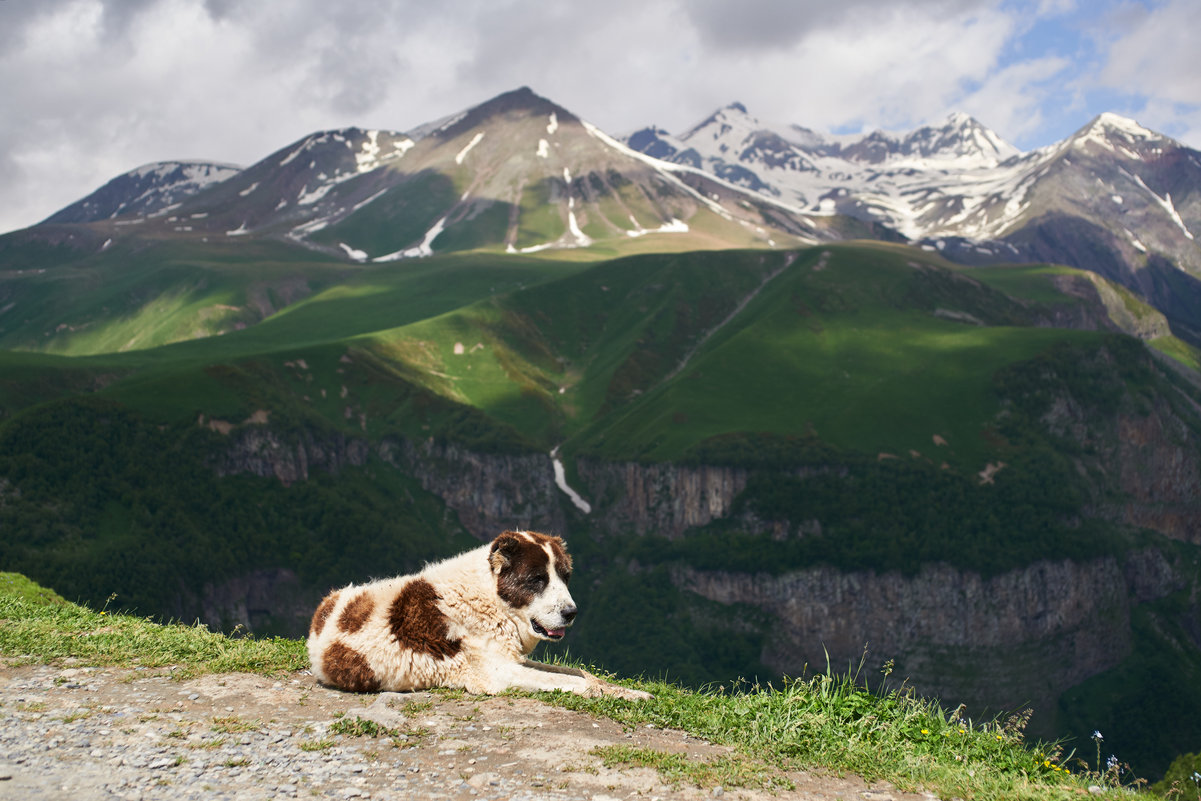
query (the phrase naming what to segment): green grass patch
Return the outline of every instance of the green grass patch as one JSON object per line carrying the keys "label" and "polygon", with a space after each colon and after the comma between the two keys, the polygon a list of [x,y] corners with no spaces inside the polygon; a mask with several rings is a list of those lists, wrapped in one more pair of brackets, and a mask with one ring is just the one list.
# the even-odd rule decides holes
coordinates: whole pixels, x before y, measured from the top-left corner
{"label": "green grass patch", "polygon": [[1050,305],[1072,305],[1083,302],[1079,299],[1065,294],[1057,289],[1054,282],[1056,276],[1080,275],[1081,271],[1069,267],[1041,264],[1043,265],[998,265],[968,268],[955,268],[1013,297]]}
{"label": "green grass patch", "polygon": [[623,745],[594,747],[589,753],[600,758],[606,767],[647,767],[657,770],[665,781],[677,788],[685,782],[701,788],[721,787],[748,787],[789,790],[794,789],[791,782],[779,775],[764,771],[762,763],[742,755],[717,757],[711,760],[691,759],[687,754]]}
{"label": "green grass patch", "polygon": [[1174,336],[1157,337],[1147,342],[1148,346],[1195,371],[1201,371],[1201,351],[1196,347],[1185,342]]}
{"label": "green grass patch", "polygon": [[590,699],[563,693],[540,695],[553,704],[610,717],[630,727],[647,725],[684,731],[715,744],[734,748],[732,757],[708,762],[690,761],[678,755],[630,747],[607,748],[597,753],[606,763],[644,766],[659,769],[667,782],[786,788],[787,771],[816,769],[854,772],[869,782],[885,779],[905,791],[931,790],[941,796],[969,799],[1075,799],[1091,785],[1103,786],[1102,797],[1119,797],[1126,792],[1088,770],[1062,746],[1027,741],[1024,734],[1025,717],[1019,714],[977,723],[903,690],[876,693],[866,690],[855,677],[826,674],[786,682],[782,688],[758,685],[690,691],[663,682],[642,682],[636,685],[656,695],[651,701],[634,703],[611,698]]}
{"label": "green grass patch", "polygon": [[515,246],[519,249],[548,244],[556,241],[566,232],[566,225],[561,208],[562,202],[552,202],[552,196],[560,191],[561,182],[556,179],[546,179],[534,185],[525,187],[521,195],[517,234]]}
{"label": "green grass patch", "polygon": [[199,626],[156,624],[144,618],[64,602],[56,595],[32,586],[26,578],[9,573],[0,573],[0,653],[11,659],[44,662],[71,657],[86,665],[151,668],[177,666],[171,675],[183,678],[209,673],[250,672],[269,674],[293,672],[308,666],[307,654],[302,641],[277,638],[228,637]]}
{"label": "green grass patch", "polygon": [[328,727],[328,731],[333,734],[354,737],[387,737],[397,742],[407,735],[399,730],[381,725],[373,721],[364,719],[356,716],[352,718],[348,717],[343,717],[336,720]]}

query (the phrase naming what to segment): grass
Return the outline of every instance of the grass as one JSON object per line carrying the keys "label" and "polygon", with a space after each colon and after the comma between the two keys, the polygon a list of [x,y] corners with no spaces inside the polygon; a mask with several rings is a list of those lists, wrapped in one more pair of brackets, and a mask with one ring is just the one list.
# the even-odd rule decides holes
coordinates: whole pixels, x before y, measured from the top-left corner
{"label": "grass", "polygon": [[209,673],[250,672],[269,674],[289,673],[307,667],[307,655],[302,641],[274,638],[230,637],[215,633],[200,625],[158,625],[146,619],[69,603],[16,573],[0,573],[0,653],[14,661],[43,662],[71,658],[88,665],[149,668],[177,666],[171,675],[183,678]]}
{"label": "grass", "polygon": [[[653,692],[653,700],[637,703],[611,698],[586,698],[566,693],[543,693],[538,696],[562,707],[611,718],[629,727],[650,725],[680,730],[733,751],[712,760],[694,760],[682,755],[626,746],[606,747],[592,752],[608,766],[652,766],[671,784],[789,788],[788,771],[809,769],[856,773],[868,781],[887,780],[908,791],[923,787],[942,796],[966,799],[1075,799],[1103,779],[1061,748],[1025,741],[1023,715],[977,723],[903,690],[876,693],[865,690],[857,675],[837,676],[830,672],[772,687],[738,685],[693,691],[659,681],[621,682]],[[133,667],[176,666],[173,677],[237,671],[271,674],[302,669],[306,663],[303,642],[280,639],[229,638],[196,626],[158,625],[141,618],[71,604],[15,573],[0,573],[0,654],[10,661],[49,662],[70,657],[83,664]],[[358,718],[341,718],[329,728],[330,735],[396,737],[396,732]],[[215,731],[241,731],[250,724],[234,717],[213,720]],[[330,736],[299,743],[303,751],[325,751],[336,743]],[[1126,795],[1120,788],[1108,787],[1104,795]]]}

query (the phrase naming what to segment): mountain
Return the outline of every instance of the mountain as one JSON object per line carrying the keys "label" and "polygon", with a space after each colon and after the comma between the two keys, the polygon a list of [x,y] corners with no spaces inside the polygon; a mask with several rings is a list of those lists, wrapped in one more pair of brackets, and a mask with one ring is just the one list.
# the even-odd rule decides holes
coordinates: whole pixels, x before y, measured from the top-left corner
{"label": "mountain", "polygon": [[111,219],[122,216],[150,216],[163,213],[178,205],[182,200],[214,184],[219,183],[237,174],[241,168],[230,165],[207,162],[183,162],[170,161],[149,164],[116,177],[88,196],[62,209],[46,219],[44,223],[85,223]]}
{"label": "mountain", "polygon": [[952,114],[942,126],[927,126],[906,134],[871,133],[861,136],[824,136],[795,125],[772,130],[736,103],[722,109],[677,138],[657,128],[642,129],[626,138],[631,147],[660,158],[705,171],[750,190],[794,204],[810,214],[837,213],[886,226],[923,245],[964,263],[1055,262],[1095,271],[1138,292],[1164,311],[1182,335],[1201,342],[1201,252],[1193,233],[1201,227],[1201,154],[1119,115],[1105,113],[1062,142],[1023,154],[968,115]]}
{"label": "mountain", "polygon": [[153,206],[139,200],[148,190],[124,176],[83,202],[90,216],[77,213],[75,204],[46,222],[96,221],[122,214],[121,225],[144,225],[140,233],[198,238],[245,237],[286,240],[354,261],[388,261],[459,250],[483,248],[517,253],[598,245],[622,248],[655,246],[634,242],[648,237],[673,240],[669,247],[793,244],[837,236],[840,223],[813,219],[788,206],[746,192],[702,174],[681,175],[673,166],[644,157],[557,105],[524,87],[408,134],[352,128],[318,133],[301,139],[241,171],[225,170],[219,183],[170,184],[162,177]]}

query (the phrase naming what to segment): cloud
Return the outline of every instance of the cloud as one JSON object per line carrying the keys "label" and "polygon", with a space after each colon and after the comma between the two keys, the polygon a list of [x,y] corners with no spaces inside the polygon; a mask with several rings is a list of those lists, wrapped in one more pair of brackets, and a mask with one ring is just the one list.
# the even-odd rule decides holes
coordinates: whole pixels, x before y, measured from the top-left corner
{"label": "cloud", "polygon": [[827,0],[795,0],[788,2],[773,0],[743,0],[733,3],[722,0],[691,0],[683,5],[682,10],[691,21],[706,46],[722,50],[785,48],[798,44],[808,37],[830,30],[852,25],[865,29],[878,28],[880,13],[934,17],[958,14],[972,9],[985,10],[992,4],[976,0],[912,0],[902,3],[881,4],[878,0],[844,0],[834,3]]}
{"label": "cloud", "polygon": [[1156,98],[1176,103],[1201,104],[1201,49],[1197,44],[1197,32],[1201,30],[1201,5],[1193,0],[1174,0],[1152,8],[1137,6],[1125,7],[1129,22],[1116,29],[1123,32],[1109,45],[1107,62],[1097,81],[1100,85],[1140,95],[1154,94]]}

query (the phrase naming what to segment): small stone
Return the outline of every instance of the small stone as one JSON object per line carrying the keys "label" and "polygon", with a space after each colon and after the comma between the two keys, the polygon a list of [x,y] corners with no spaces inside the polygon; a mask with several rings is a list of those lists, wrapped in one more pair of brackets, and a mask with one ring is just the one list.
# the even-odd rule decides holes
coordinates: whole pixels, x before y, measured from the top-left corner
{"label": "small stone", "polygon": [[1099,795],[1105,792],[1104,788],[1096,785],[1091,785],[1087,788],[1089,793]]}

